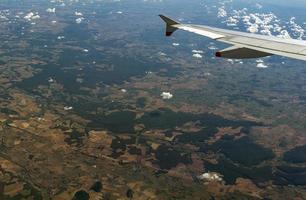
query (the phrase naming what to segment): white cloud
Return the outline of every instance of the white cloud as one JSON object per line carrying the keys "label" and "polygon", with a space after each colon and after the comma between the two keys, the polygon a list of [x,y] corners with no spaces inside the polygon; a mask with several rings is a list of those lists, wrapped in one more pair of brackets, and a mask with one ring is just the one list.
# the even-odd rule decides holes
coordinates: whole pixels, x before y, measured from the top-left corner
{"label": "white cloud", "polygon": [[202,54],[205,53],[201,50],[192,50],[192,53]]}
{"label": "white cloud", "polygon": [[158,55],[161,56],[167,56],[167,54],[163,52],[158,52]]}
{"label": "white cloud", "polygon": [[205,76],[209,76],[213,75],[209,72],[204,73]]}
{"label": "white cloud", "polygon": [[64,106],[64,110],[66,111],[71,110],[74,108],[70,106]]}
{"label": "white cloud", "polygon": [[85,19],[83,17],[79,17],[81,18],[78,18],[75,20],[77,24],[83,23],[81,22]]}
{"label": "white cloud", "polygon": [[217,13],[218,18],[222,18],[227,16],[227,12],[225,11],[224,6],[218,9],[218,15]]}
{"label": "white cloud", "polygon": [[48,8],[46,11],[46,12],[51,13],[55,13],[56,9],[57,8]]}
{"label": "white cloud", "polygon": [[291,37],[288,31],[287,30],[283,30],[279,32],[281,33],[277,35],[277,37],[285,39],[291,39]]}
{"label": "white cloud", "polygon": [[261,59],[257,59],[256,62],[258,63],[262,63],[265,62]]}
{"label": "white cloud", "polygon": [[216,50],[218,48],[214,46],[209,46],[208,49],[211,50]]}
{"label": "white cloud", "polygon": [[173,95],[169,92],[162,92],[161,97],[164,99],[169,99],[173,98]]}
{"label": "white cloud", "polygon": [[54,81],[54,79],[50,77],[48,80],[49,83],[53,83]]}
{"label": "white cloud", "polygon": [[[251,12],[246,8],[238,10],[234,10],[230,12],[227,12],[227,19],[222,23],[226,23],[227,26],[236,27],[242,23],[243,23],[247,31],[253,33],[259,33],[263,35],[275,35],[281,38],[289,39],[290,38],[302,39],[305,38],[305,31],[303,25],[299,25],[296,21],[296,17],[292,17],[288,20],[278,18],[275,14],[271,12],[267,13]],[[222,13],[222,10],[226,10],[225,4],[222,3],[222,7],[218,8],[218,14]],[[254,4],[257,9],[261,9],[262,5],[258,4]]]}
{"label": "white cloud", "polygon": [[202,55],[197,53],[196,53],[192,55],[194,56],[192,57],[198,58],[202,58]]}
{"label": "white cloud", "polygon": [[233,17],[229,17],[226,21],[227,26],[237,26],[237,25],[239,21],[239,20]]}
{"label": "white cloud", "polygon": [[40,19],[40,16],[39,15],[35,15],[31,18],[34,20],[36,19]]}
{"label": "white cloud", "polygon": [[65,39],[65,36],[58,36],[57,39],[60,40]]}
{"label": "white cloud", "polygon": [[247,28],[247,31],[251,33],[257,33],[258,31],[258,25],[257,24],[253,24]]}
{"label": "white cloud", "polygon": [[267,35],[271,36],[272,34],[270,30],[268,29],[263,29],[265,30],[261,30],[260,33],[263,35]]}
{"label": "white cloud", "polygon": [[259,63],[255,66],[258,68],[268,68],[268,66],[263,63]]}
{"label": "white cloud", "polygon": [[75,15],[78,16],[82,16],[84,15],[80,12],[75,11]]}
{"label": "white cloud", "polygon": [[268,68],[268,67],[265,63],[264,65],[264,61],[261,59],[257,59],[256,62],[257,63],[256,67],[259,68]]}
{"label": "white cloud", "polygon": [[24,16],[24,20],[25,19],[29,21],[37,19],[41,18],[40,17],[37,12],[36,14],[35,12],[35,14],[32,12],[30,12]]}
{"label": "white cloud", "polygon": [[192,56],[196,58],[201,58],[204,56],[200,55],[204,53],[204,51],[200,50],[192,50],[193,55]]}
{"label": "white cloud", "polygon": [[5,21],[9,19],[4,15],[1,15],[0,13],[0,19]]}
{"label": "white cloud", "polygon": [[282,29],[282,27],[278,24],[275,23],[273,26],[273,32],[280,32]]}
{"label": "white cloud", "polygon": [[30,21],[31,19],[34,15],[34,14],[35,13],[32,12],[28,13],[25,17],[24,15],[24,19],[26,19]]}
{"label": "white cloud", "polygon": [[297,18],[293,17],[290,20],[289,25],[290,23],[290,28],[293,33],[296,38],[297,36],[297,39],[302,39],[304,36],[305,32],[303,28],[295,22],[295,19]]}
{"label": "white cloud", "polygon": [[210,181],[221,181],[223,180],[221,175],[218,174],[213,172],[209,172],[211,173],[205,173],[197,177],[201,180]]}
{"label": "white cloud", "polygon": [[234,60],[232,59],[227,59],[228,62],[232,64],[234,64]]}

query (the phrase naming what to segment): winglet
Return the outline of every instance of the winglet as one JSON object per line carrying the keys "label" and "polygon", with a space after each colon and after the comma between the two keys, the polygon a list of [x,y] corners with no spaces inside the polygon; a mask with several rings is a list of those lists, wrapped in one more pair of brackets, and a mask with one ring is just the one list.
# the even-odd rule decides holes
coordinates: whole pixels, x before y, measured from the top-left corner
{"label": "winglet", "polygon": [[163,20],[164,22],[165,20],[166,24],[172,26],[170,25],[174,25],[179,24],[179,23],[163,15],[159,15]]}
{"label": "winglet", "polygon": [[174,32],[178,29],[177,28],[173,26],[175,25],[178,25],[179,23],[163,15],[159,15],[166,24],[166,36],[171,36],[173,32]]}

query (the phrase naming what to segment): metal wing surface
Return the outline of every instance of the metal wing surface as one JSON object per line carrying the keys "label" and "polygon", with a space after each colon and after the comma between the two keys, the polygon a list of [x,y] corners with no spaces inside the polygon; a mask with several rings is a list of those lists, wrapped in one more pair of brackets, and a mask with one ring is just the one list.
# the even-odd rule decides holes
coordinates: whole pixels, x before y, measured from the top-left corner
{"label": "metal wing surface", "polygon": [[242,32],[223,29],[200,25],[186,24],[182,24],[162,15],[159,16],[166,22],[166,35],[171,36],[173,32],[179,29],[198,34],[215,40],[233,45],[226,49],[216,52],[216,56],[220,57],[241,59],[250,58],[256,58],[268,56],[273,55],[278,55],[282,56],[306,61],[306,41],[300,40],[279,38],[274,36],[268,36],[250,33],[246,33]]}

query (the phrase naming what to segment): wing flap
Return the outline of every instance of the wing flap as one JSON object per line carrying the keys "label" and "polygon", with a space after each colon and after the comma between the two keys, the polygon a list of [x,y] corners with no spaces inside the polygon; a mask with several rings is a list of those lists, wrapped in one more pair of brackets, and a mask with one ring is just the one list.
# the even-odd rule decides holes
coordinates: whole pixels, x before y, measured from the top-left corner
{"label": "wing flap", "polygon": [[268,53],[275,55],[277,55],[291,58],[296,59],[302,60],[306,61],[306,52],[302,53],[294,53],[286,52],[278,50],[274,50],[258,47],[244,45],[246,46],[246,48],[252,49],[254,50],[263,52]]}
{"label": "wing flap", "polygon": [[216,53],[216,57],[220,57],[236,59],[241,59],[258,58],[267,56],[271,56],[272,54],[264,52],[251,49],[245,47],[233,46],[217,52]]}

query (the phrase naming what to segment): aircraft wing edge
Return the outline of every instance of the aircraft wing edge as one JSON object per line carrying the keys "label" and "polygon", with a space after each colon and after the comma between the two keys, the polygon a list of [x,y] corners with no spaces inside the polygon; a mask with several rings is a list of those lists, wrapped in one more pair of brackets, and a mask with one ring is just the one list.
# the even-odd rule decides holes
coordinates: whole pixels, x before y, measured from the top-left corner
{"label": "aircraft wing edge", "polygon": [[178,29],[184,30],[190,32],[197,34],[213,39],[219,39],[226,36],[213,32],[212,31],[204,30],[197,28],[192,25],[184,24],[177,22],[170,18],[163,15],[159,15],[166,24],[166,36],[170,36]]}
{"label": "aircraft wing edge", "polygon": [[[233,58],[237,59],[252,58],[256,58],[268,56],[273,55],[277,55],[306,61],[306,47],[300,52],[302,53],[296,52],[284,51],[280,49],[270,48],[265,47],[258,45],[251,45],[246,43],[249,38],[257,40],[258,38],[258,42],[270,42],[266,39],[252,37],[243,35],[237,35],[246,41],[242,42],[236,42],[230,39],[234,36],[233,31],[229,32],[225,30],[213,28],[212,27],[195,25],[189,24],[182,24],[171,19],[163,15],[159,15],[166,23],[166,36],[171,36],[173,32],[179,29],[194,33],[222,42],[233,45],[233,46],[223,50],[216,52],[216,56],[218,57]],[[273,40],[271,40],[271,43],[278,42]],[[283,43],[282,44],[285,48],[287,44]],[[288,41],[288,45],[292,45]]]}
{"label": "aircraft wing edge", "polygon": [[244,45],[246,48],[255,50],[256,51],[268,53],[268,54],[281,56],[295,59],[302,60],[306,61],[306,55],[294,53],[287,52],[275,50],[259,47]]}

